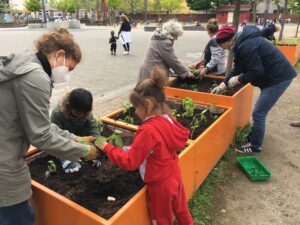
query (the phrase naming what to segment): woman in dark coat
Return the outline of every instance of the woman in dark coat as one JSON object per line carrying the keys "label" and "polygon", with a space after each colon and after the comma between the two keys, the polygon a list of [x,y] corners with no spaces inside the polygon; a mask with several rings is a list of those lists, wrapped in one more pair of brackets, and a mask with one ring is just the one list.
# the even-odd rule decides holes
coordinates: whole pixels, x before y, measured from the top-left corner
{"label": "woman in dark coat", "polygon": [[234,67],[222,83],[217,87],[213,89],[212,93],[219,93],[228,87],[233,87],[237,85],[243,85],[249,83],[260,88],[261,92],[255,106],[252,114],[253,120],[253,124],[251,132],[248,135],[246,139],[246,144],[235,149],[237,152],[244,153],[260,153],[262,144],[264,138],[266,117],[268,113],[291,83],[296,74],[295,70],[286,58],[273,44],[261,37],[261,31],[255,26],[249,26],[244,27],[242,33],[235,33],[235,29],[230,26],[223,26],[218,32],[216,36],[217,43],[224,49],[231,49],[233,46],[234,60]]}

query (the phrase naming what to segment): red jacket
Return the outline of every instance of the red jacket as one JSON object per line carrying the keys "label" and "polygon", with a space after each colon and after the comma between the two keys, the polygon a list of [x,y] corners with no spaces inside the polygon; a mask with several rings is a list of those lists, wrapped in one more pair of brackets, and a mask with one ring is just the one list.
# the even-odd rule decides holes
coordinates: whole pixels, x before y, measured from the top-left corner
{"label": "red jacket", "polygon": [[104,149],[104,151],[112,162],[127,170],[134,170],[139,167],[140,173],[145,183],[150,183],[160,181],[179,173],[178,158],[176,151],[182,149],[185,145],[189,136],[189,132],[190,131],[168,115],[156,116],[148,119],[139,127],[132,145],[121,148],[108,144]]}

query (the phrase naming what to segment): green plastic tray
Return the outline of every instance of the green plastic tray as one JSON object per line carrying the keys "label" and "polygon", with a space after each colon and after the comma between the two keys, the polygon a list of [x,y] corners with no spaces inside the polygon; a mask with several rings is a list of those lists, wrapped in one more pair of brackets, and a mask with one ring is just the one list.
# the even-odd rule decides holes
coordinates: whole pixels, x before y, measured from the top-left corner
{"label": "green plastic tray", "polygon": [[257,181],[268,180],[272,175],[271,171],[259,160],[254,156],[245,156],[243,157],[237,157],[237,162],[244,172],[246,173],[250,180],[255,181]]}

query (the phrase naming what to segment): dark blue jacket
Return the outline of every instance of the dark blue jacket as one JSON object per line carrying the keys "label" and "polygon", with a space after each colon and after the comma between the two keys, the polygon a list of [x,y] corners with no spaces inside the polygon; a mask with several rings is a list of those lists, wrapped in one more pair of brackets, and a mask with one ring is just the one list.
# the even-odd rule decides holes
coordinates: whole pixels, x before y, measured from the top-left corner
{"label": "dark blue jacket", "polygon": [[274,34],[276,30],[275,25],[273,24],[269,24],[269,25],[261,30],[261,36],[271,41],[274,40],[275,40]]}
{"label": "dark blue jacket", "polygon": [[234,76],[239,75],[239,82],[242,84],[246,84],[250,82],[253,86],[257,86],[261,88],[261,89],[272,86],[284,81],[293,79],[297,75],[295,70],[284,55],[272,43],[261,37],[261,33],[259,29],[255,26],[245,26],[242,33],[237,35],[237,39],[234,46],[233,50],[234,56],[234,67],[227,76],[224,81],[226,84],[230,78]]}

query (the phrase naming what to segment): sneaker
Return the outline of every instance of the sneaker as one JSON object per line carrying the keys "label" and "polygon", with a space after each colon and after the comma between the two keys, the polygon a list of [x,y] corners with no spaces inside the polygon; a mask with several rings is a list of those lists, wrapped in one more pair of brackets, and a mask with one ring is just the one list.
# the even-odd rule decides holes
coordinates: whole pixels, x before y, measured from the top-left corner
{"label": "sneaker", "polygon": [[122,53],[124,54],[122,55],[128,55],[130,53],[126,51]]}
{"label": "sneaker", "polygon": [[290,126],[295,127],[300,127],[300,121],[296,121],[298,122],[294,122],[290,123]]}
{"label": "sneaker", "polygon": [[240,147],[235,148],[235,151],[243,154],[252,153],[259,153],[261,152],[261,148],[258,148],[258,149],[252,146],[252,145],[249,141],[247,144],[243,145]]}

